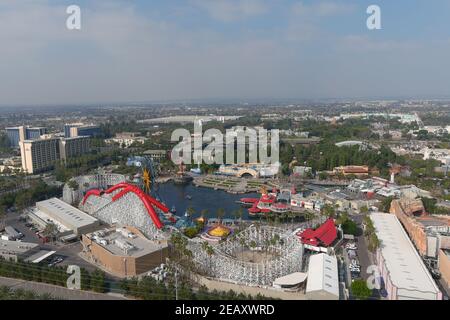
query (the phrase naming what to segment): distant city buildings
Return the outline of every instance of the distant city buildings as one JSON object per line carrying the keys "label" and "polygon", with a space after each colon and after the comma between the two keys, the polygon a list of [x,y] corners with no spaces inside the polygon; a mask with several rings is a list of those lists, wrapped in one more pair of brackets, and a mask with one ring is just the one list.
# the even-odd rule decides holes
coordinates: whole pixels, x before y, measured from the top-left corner
{"label": "distant city buildings", "polygon": [[123,132],[121,133],[117,133],[115,137],[114,138],[106,139],[105,142],[109,144],[113,143],[117,143],[120,147],[124,148],[128,148],[129,147],[135,143],[142,144],[144,144],[146,140],[149,140],[145,137],[141,136],[139,132]]}
{"label": "distant city buildings", "polygon": [[32,127],[20,126],[18,127],[9,127],[5,129],[11,147],[18,148],[21,141],[28,140],[39,139],[43,135],[47,133],[47,129],[44,127]]}
{"label": "distant city buildings", "polygon": [[40,173],[52,169],[57,161],[64,160],[82,155],[88,153],[90,148],[89,143],[89,137],[81,136],[82,137],[66,138],[51,137],[43,139],[21,141],[20,146],[22,165],[23,171],[30,174]]}
{"label": "distant city buildings", "polygon": [[251,177],[255,178],[262,177],[274,177],[278,175],[280,168],[280,164],[278,163],[268,165],[256,163],[251,163],[247,164],[222,165],[221,165],[216,173],[223,175],[239,177]]}
{"label": "distant city buildings", "polygon": [[343,120],[355,118],[370,119],[368,118],[377,117],[388,118],[392,119],[394,118],[399,120],[399,122],[404,123],[411,123],[415,122],[417,123],[421,123],[421,120],[417,114],[413,114],[391,113],[369,113],[363,112],[365,113],[344,113],[340,114],[339,118]]}
{"label": "distant city buildings", "polygon": [[336,174],[341,174],[345,176],[352,175],[356,176],[357,177],[361,177],[368,176],[370,172],[368,166],[342,166],[338,167],[335,167],[333,171],[335,175]]}
{"label": "distant city buildings", "polygon": [[446,165],[450,164],[450,149],[438,149],[426,148],[422,151],[423,153],[423,158],[424,160],[433,159],[439,161],[443,164]]}
{"label": "distant city buildings", "polygon": [[101,134],[101,130],[99,126],[95,125],[86,125],[82,123],[75,123],[71,124],[66,124],[64,127],[64,134],[65,138],[75,137],[82,136],[86,136],[93,137],[97,136]]}
{"label": "distant city buildings", "polygon": [[29,140],[25,140],[20,142],[20,147],[22,163],[22,167],[24,171],[28,173],[33,174],[49,170],[53,168],[56,162],[60,160],[60,138],[48,138],[50,139]]}
{"label": "distant city buildings", "polygon": [[158,118],[139,120],[138,119],[137,123],[192,123],[197,121],[201,121],[203,123],[214,121],[224,122],[226,121],[235,120],[240,118],[243,116],[223,116],[207,115],[203,116],[199,115],[179,115],[177,116],[173,116]]}
{"label": "distant city buildings", "polygon": [[147,150],[143,152],[144,155],[149,156],[154,161],[158,161],[165,160],[169,158],[169,151],[165,150]]}
{"label": "distant city buildings", "polygon": [[80,156],[89,152],[90,150],[90,136],[79,136],[78,137],[66,138],[60,138],[60,156],[61,160],[65,160],[76,157]]}

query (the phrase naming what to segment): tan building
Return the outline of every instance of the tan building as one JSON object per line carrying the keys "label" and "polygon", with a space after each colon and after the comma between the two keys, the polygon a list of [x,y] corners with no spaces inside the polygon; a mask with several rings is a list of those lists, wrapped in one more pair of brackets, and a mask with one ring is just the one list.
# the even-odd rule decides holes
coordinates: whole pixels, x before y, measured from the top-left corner
{"label": "tan building", "polygon": [[424,209],[421,199],[411,200],[404,198],[391,201],[390,213],[396,215],[414,244],[421,256],[437,261],[438,267],[442,277],[449,286],[450,282],[450,217],[428,215],[424,214]]}
{"label": "tan building", "polygon": [[82,155],[88,153],[90,149],[90,136],[77,136],[79,137],[65,138],[60,139],[60,159],[64,160]]}
{"label": "tan building", "polygon": [[358,177],[366,176],[370,174],[368,166],[342,166],[340,167],[335,167],[333,171],[335,175],[336,174],[342,174],[345,176],[350,175],[354,175]]}
{"label": "tan building", "polygon": [[136,229],[128,226],[101,230],[88,234],[82,235],[83,254],[86,258],[96,265],[100,266],[106,271],[118,277],[128,277],[135,276],[150,271],[165,261],[168,256],[168,245],[167,241],[149,240]]}
{"label": "tan building", "polygon": [[421,216],[425,210],[422,203],[421,199],[411,200],[404,198],[400,199],[391,201],[390,213],[395,214],[402,224],[415,245],[420,254],[422,255],[426,254],[427,248],[427,237],[425,229],[423,224],[418,219],[414,219],[415,216]]}
{"label": "tan building", "polygon": [[149,156],[154,160],[158,161],[167,159],[168,157],[168,152],[165,150],[147,150],[143,152],[143,154]]}
{"label": "tan building", "polygon": [[440,249],[439,252],[439,270],[441,274],[442,278],[446,283],[448,288],[450,288],[450,250],[444,249]]}
{"label": "tan building", "polygon": [[54,166],[55,162],[60,159],[60,152],[59,143],[60,143],[58,138],[48,138],[50,139],[28,140],[20,141],[19,144],[21,152],[22,167],[24,171],[30,174],[33,174],[45,171],[50,169]]}
{"label": "tan building", "polygon": [[70,159],[68,158],[76,157],[89,152],[90,148],[90,136],[82,136],[70,138],[62,138],[51,136],[47,137],[41,136],[41,139],[20,141],[19,143],[21,154],[22,168],[26,173],[33,174],[47,171],[53,168],[56,161]]}

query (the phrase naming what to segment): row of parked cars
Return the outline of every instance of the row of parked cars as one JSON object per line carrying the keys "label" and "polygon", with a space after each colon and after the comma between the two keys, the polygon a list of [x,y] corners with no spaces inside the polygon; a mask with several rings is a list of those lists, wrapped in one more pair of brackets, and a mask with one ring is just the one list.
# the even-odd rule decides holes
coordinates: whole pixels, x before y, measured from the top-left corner
{"label": "row of parked cars", "polygon": [[357,256],[357,247],[356,243],[352,242],[348,242],[345,246],[350,262],[349,267],[352,278],[352,279],[356,279],[360,278],[361,271],[361,267]]}
{"label": "row of parked cars", "polygon": [[24,234],[15,228],[11,226],[6,226],[4,229],[5,233],[1,235],[1,239],[4,240],[20,241],[24,238]]}
{"label": "row of parked cars", "polygon": [[48,242],[48,240],[34,224],[28,222],[24,224],[26,225],[25,226],[30,229],[30,231],[34,232],[40,240],[44,243]]}

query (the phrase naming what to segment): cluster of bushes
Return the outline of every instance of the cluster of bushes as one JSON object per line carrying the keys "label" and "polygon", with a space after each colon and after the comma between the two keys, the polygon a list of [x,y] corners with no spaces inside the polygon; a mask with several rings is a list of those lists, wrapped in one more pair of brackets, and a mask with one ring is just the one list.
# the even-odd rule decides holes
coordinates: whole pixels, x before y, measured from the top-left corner
{"label": "cluster of bushes", "polygon": [[21,289],[12,290],[11,288],[4,286],[0,286],[0,300],[57,300],[54,298],[49,294],[38,294],[32,291]]}
{"label": "cluster of bushes", "polygon": [[[20,261],[16,262],[10,261],[0,258],[0,276],[25,280],[30,281],[41,282],[64,287],[67,285],[67,280],[70,275],[65,267],[56,266],[50,267],[43,265]],[[91,273],[80,267],[81,277],[81,290],[89,290],[97,292],[106,292],[107,288],[107,284],[104,272],[97,270]]]}
{"label": "cluster of bushes", "polygon": [[7,194],[0,197],[0,206],[9,207],[16,206],[19,210],[35,204],[37,201],[41,201],[52,197],[56,197],[61,195],[62,189],[54,186],[49,186],[43,180],[38,180],[30,183],[30,187],[25,190],[21,190],[20,192]]}
{"label": "cluster of bushes", "polygon": [[380,243],[380,241],[377,236],[375,232],[375,228],[372,221],[369,216],[365,216],[364,221],[365,227],[364,234],[368,241],[368,248],[371,252],[375,252],[378,247],[379,247]]}
{"label": "cluster of bushes", "polygon": [[340,217],[336,220],[336,224],[338,225],[340,224],[344,233],[345,234],[349,234],[354,236],[358,236],[360,233],[359,234],[359,229],[357,225],[354,221],[350,219],[347,213],[344,213],[340,215]]}
{"label": "cluster of bushes", "polygon": [[[127,295],[146,300],[174,300],[176,296],[176,290],[174,285],[171,281],[167,284],[157,281],[150,277],[144,277],[139,280],[137,278],[121,280],[120,287]],[[232,290],[225,292],[220,292],[216,290],[209,291],[206,286],[202,286],[196,290],[193,289],[192,285],[185,283],[181,283],[178,287],[178,299],[183,300],[263,300],[267,300],[268,298],[261,295],[258,295],[254,297],[240,293],[240,295]]]}
{"label": "cluster of bushes", "polygon": [[366,281],[359,279],[352,281],[351,288],[351,293],[353,298],[360,300],[365,300],[369,299],[372,295],[372,290],[367,287]]}

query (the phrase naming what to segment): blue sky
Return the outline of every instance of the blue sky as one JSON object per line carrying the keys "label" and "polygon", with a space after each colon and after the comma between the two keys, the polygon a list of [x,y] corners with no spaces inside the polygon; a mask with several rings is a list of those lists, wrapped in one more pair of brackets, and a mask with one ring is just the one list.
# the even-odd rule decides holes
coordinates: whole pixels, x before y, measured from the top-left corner
{"label": "blue sky", "polygon": [[[301,99],[399,97],[450,97],[449,73],[450,65],[450,0],[370,0],[306,0],[302,1],[284,0],[70,0],[0,0],[0,105],[17,104],[43,104],[204,99],[234,99],[297,98]],[[70,31],[65,28],[65,8],[71,4],[80,5],[82,12],[82,30]],[[381,6],[382,30],[369,31],[366,27],[366,9],[371,3]]]}

